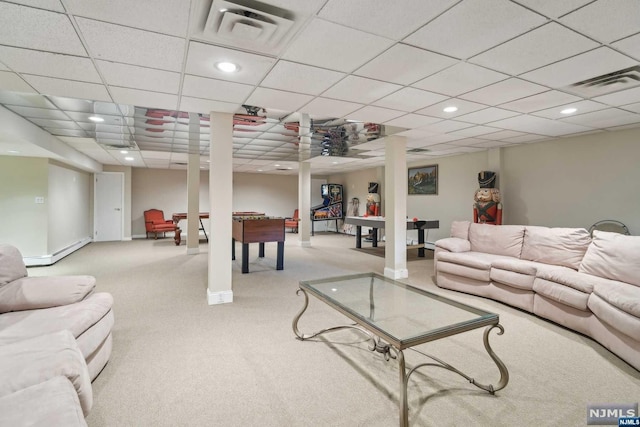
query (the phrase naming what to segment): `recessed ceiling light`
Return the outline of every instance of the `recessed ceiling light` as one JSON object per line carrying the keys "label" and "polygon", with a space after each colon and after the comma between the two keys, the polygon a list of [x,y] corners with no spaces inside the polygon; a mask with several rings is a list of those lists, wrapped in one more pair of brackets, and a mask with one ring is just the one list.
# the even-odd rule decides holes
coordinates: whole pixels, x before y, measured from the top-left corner
{"label": "recessed ceiling light", "polygon": [[567,114],[565,115],[571,114],[576,112],[577,110],[576,108],[570,107],[572,108],[568,108],[561,110],[561,114]]}
{"label": "recessed ceiling light", "polygon": [[104,119],[100,117],[95,116],[91,116],[90,115],[89,120],[96,122],[104,122]]}
{"label": "recessed ceiling light", "polygon": [[331,163],[334,164],[334,165],[339,163],[336,161],[335,161]]}
{"label": "recessed ceiling light", "polygon": [[128,154],[128,151],[126,150],[121,150],[120,153],[123,154]]}
{"label": "recessed ceiling light", "polygon": [[448,106],[443,109],[444,112],[450,113],[454,112],[458,110],[458,108],[454,106]]}
{"label": "recessed ceiling light", "polygon": [[8,150],[7,153],[12,154],[19,154],[20,152],[16,150]]}
{"label": "recessed ceiling light", "polygon": [[273,165],[276,167],[280,167],[282,165],[278,164]]}
{"label": "recessed ceiling light", "polygon": [[229,73],[238,71],[240,67],[236,64],[229,62],[218,62],[220,63],[216,63],[216,68],[220,70],[221,71]]}
{"label": "recessed ceiling light", "polygon": [[129,157],[125,157],[125,160],[129,161],[133,161],[134,159],[133,157],[127,156]]}
{"label": "recessed ceiling light", "polygon": [[259,172],[260,172],[264,171],[261,169],[256,170]]}

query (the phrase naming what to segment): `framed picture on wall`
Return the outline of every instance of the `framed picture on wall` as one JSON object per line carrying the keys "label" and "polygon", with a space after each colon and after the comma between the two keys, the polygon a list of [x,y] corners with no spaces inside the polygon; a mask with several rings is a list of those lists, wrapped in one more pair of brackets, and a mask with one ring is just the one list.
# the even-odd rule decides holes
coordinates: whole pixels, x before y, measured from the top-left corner
{"label": "framed picture on wall", "polygon": [[423,166],[408,168],[408,195],[438,195],[438,165],[426,165],[428,166]]}

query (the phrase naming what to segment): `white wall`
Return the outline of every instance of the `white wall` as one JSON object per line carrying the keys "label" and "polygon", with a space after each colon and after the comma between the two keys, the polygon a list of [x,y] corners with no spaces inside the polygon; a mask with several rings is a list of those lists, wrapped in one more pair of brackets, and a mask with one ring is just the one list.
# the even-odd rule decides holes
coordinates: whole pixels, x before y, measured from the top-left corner
{"label": "white wall", "polygon": [[54,254],[76,243],[90,239],[92,234],[90,216],[90,208],[92,177],[89,173],[76,170],[60,165],[49,163],[48,168],[48,244],[48,254]]}

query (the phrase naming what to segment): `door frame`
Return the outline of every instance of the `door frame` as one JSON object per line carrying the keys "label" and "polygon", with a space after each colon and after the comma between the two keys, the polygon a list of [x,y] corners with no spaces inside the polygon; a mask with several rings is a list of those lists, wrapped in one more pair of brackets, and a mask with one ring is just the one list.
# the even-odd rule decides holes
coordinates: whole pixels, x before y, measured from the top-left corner
{"label": "door frame", "polygon": [[93,182],[94,186],[94,201],[93,230],[92,241],[96,241],[95,237],[97,232],[98,193],[97,188],[97,178],[101,175],[117,175],[121,178],[120,182],[121,186],[120,191],[121,195],[120,226],[121,226],[120,241],[124,241],[124,215],[125,205],[124,207],[125,199],[125,176],[124,172],[98,172],[94,174],[94,178]]}

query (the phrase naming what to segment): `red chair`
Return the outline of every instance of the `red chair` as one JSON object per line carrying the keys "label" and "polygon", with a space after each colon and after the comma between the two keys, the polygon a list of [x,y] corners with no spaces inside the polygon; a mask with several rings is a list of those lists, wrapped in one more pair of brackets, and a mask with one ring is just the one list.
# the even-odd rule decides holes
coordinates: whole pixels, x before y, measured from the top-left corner
{"label": "red chair", "polygon": [[162,210],[155,209],[151,209],[144,212],[145,225],[147,238],[149,238],[149,233],[154,233],[156,240],[158,236],[158,233],[162,233],[164,238],[166,232],[175,232],[175,237],[176,245],[178,245],[180,241],[180,228],[171,220],[164,219],[164,214]]}
{"label": "red chair", "polygon": [[293,216],[289,218],[285,218],[285,227],[290,227],[292,232],[298,233],[298,227],[300,219],[299,218],[299,210],[295,209]]}

